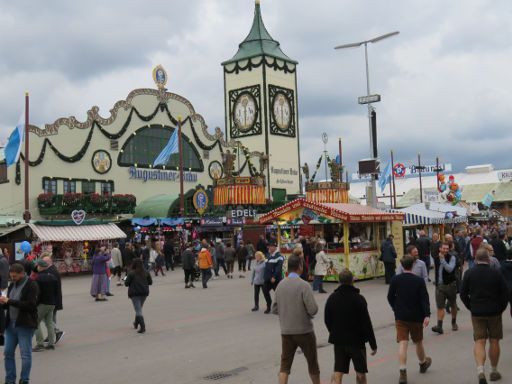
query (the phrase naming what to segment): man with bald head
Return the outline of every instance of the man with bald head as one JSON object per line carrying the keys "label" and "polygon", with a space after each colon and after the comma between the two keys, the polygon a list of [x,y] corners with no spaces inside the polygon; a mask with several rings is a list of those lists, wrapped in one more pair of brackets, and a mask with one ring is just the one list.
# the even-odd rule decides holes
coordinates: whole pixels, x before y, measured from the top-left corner
{"label": "man with bald head", "polygon": [[53,319],[56,337],[55,342],[56,345],[60,341],[65,334],[65,332],[59,329],[57,325],[57,311],[63,310],[62,291],[61,277],[56,267],[53,263],[52,256],[46,255],[41,258],[49,265],[48,272],[55,276],[57,279],[57,299],[54,310],[53,315]]}
{"label": "man with bald head", "polygon": [[505,279],[499,270],[490,267],[490,258],[488,249],[481,247],[475,253],[475,267],[466,271],[463,278],[460,295],[464,304],[471,312],[474,337],[474,356],[477,366],[479,384],[486,384],[487,382],[484,370],[486,355],[486,343],[489,339],[489,358],[492,370],[490,376],[491,381],[501,380],[501,375],[497,370],[500,354],[500,347],[499,342],[503,337],[502,314],[508,304],[509,292]]}

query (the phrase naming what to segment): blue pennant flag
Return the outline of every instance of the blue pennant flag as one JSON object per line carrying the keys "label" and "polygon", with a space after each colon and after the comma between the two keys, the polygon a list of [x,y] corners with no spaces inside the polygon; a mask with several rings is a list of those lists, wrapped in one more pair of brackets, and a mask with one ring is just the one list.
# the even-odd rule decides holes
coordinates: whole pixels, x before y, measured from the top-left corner
{"label": "blue pennant flag", "polygon": [[22,113],[15,128],[9,137],[8,141],[4,149],[5,159],[7,167],[17,162],[19,158],[24,138],[24,114]]}
{"label": "blue pennant flag", "polygon": [[178,133],[178,129],[176,128],[170,138],[167,144],[163,149],[156,159],[154,160],[153,165],[154,167],[160,165],[166,165],[169,161],[171,154],[178,153],[179,149]]}
{"label": "blue pennant flag", "polygon": [[383,193],[386,186],[386,185],[390,183],[391,179],[391,163],[388,163],[383,172],[381,172],[379,180],[379,185],[381,189],[381,193]]}

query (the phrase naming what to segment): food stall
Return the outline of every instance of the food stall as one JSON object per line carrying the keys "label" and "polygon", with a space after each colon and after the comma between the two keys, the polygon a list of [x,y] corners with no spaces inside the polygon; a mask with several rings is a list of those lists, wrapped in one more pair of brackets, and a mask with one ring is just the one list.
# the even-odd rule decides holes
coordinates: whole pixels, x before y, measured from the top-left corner
{"label": "food stall", "polygon": [[391,233],[395,236],[394,242],[399,258],[403,257],[402,223],[405,214],[396,212],[386,212],[366,206],[346,203],[322,203],[309,201],[305,199],[296,199],[260,217],[260,224],[277,225],[277,232],[279,244],[283,255],[288,256],[294,247],[294,233],[285,240],[281,235],[281,226],[299,226],[301,232],[312,233],[314,237],[324,240],[326,245],[326,253],[330,261],[328,273],[325,277],[324,281],[337,281],[339,272],[344,268],[348,268],[353,272],[356,279],[365,279],[377,277],[384,275],[383,263],[379,261],[381,243],[386,236]]}

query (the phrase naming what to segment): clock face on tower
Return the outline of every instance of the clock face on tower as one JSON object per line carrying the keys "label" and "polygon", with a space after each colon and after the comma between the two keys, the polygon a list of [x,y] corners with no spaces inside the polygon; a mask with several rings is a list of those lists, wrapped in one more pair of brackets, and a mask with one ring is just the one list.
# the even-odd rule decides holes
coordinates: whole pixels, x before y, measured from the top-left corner
{"label": "clock face on tower", "polygon": [[296,135],[294,104],[294,91],[292,90],[272,85],[269,85],[269,100],[271,112],[270,117],[270,132],[271,134],[289,137],[295,137]]}
{"label": "clock face on tower", "polygon": [[261,103],[260,96],[261,98],[260,85],[253,86],[247,87],[230,91],[229,94],[230,120],[230,138],[237,138],[251,136],[261,134],[262,130],[260,107]]}
{"label": "clock face on tower", "polygon": [[242,93],[235,102],[234,111],[234,116],[233,116],[235,125],[243,132],[246,132],[252,128],[255,122],[257,117],[256,102],[254,98],[251,94],[247,93]]}
{"label": "clock face on tower", "polygon": [[278,92],[274,98],[272,112],[273,110],[274,120],[276,124],[279,129],[285,131],[289,128],[291,121],[291,106],[289,101],[283,93]]}

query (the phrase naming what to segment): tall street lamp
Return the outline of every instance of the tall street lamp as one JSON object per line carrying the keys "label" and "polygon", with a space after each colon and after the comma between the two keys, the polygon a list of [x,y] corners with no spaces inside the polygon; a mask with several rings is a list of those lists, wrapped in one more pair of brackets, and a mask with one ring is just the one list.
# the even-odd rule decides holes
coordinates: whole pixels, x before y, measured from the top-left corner
{"label": "tall street lamp", "polygon": [[[358,101],[361,104],[367,104],[368,110],[370,144],[370,155],[372,159],[377,160],[378,155],[377,150],[376,123],[376,117],[375,110],[372,106],[372,103],[380,101],[380,95],[371,95],[370,92],[369,67],[368,60],[368,48],[367,50],[368,43],[376,43],[382,40],[398,35],[399,31],[392,32],[382,35],[369,40],[346,44],[334,47],[336,50],[350,48],[355,48],[364,45],[365,53],[366,75],[367,95],[359,98]],[[376,174],[371,174],[371,207],[377,207],[376,180]],[[372,119],[374,122],[374,129],[372,129]]]}

